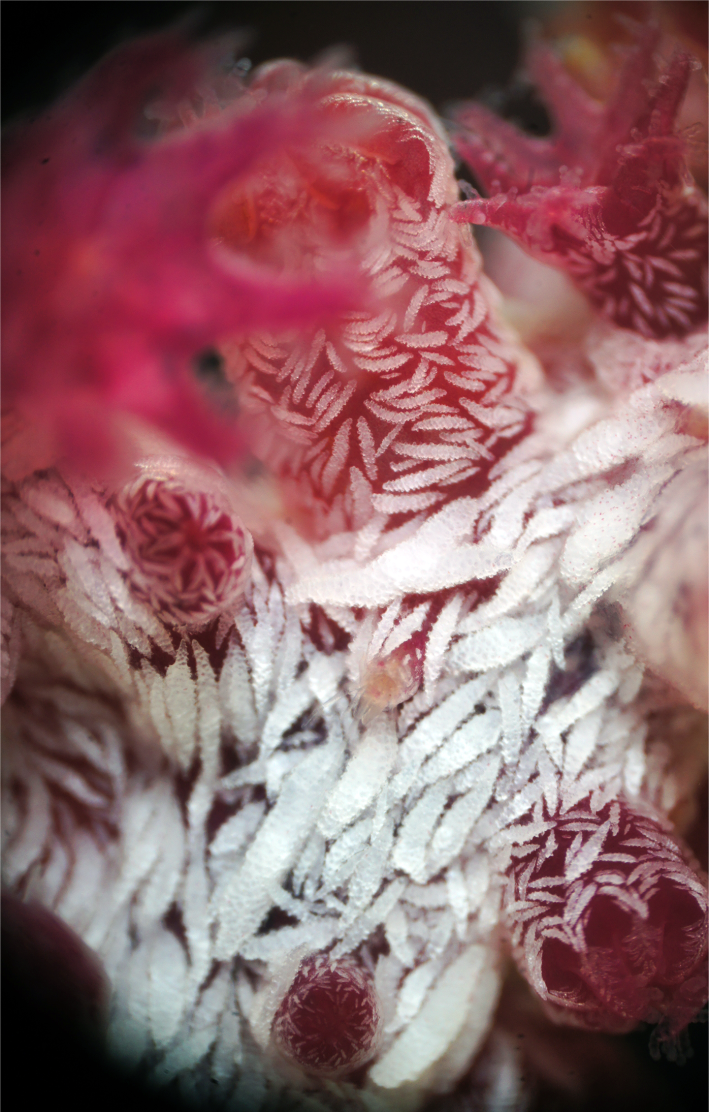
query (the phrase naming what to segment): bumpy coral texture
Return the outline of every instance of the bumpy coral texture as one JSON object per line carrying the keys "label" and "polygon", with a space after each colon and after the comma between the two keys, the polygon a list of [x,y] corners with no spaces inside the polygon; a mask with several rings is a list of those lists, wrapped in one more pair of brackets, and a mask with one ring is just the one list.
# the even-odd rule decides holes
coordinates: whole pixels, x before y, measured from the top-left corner
{"label": "bumpy coral texture", "polygon": [[[14,465],[3,478],[3,882],[16,896],[45,906],[99,955],[112,989],[106,1035],[112,1054],[195,1102],[234,1107],[383,1112],[451,1092],[482,1051],[499,1090],[524,1084],[488,1042],[506,964],[512,958],[556,1022],[619,1031],[648,1020],[668,1047],[706,1000],[706,883],[679,830],[705,766],[702,669],[667,693],[702,646],[699,566],[706,553],[706,336],[699,330],[700,270],[678,239],[702,213],[694,187],[684,180],[671,127],[687,61],[675,60],[659,93],[625,76],[633,107],[580,108],[559,141],[596,166],[598,138],[614,119],[629,179],[663,166],[645,208],[674,230],[651,256],[679,268],[693,296],[673,315],[665,298],[637,318],[615,290],[612,321],[577,338],[564,393],[544,385],[533,357],[501,322],[498,295],[484,276],[468,229],[456,224],[453,168],[439,120],[418,98],[380,79],[277,62],[243,80],[215,69],[213,55],[158,41],[130,46],[18,142],[7,206],[17,213],[7,253],[13,267],[42,216],[54,264],[15,285],[8,306],[13,446],[43,423],[57,434],[71,405],[88,398],[108,431],[117,408],[141,451],[109,476],[81,468],[83,424],[42,465]],[[527,181],[548,154],[545,191],[473,204],[529,213],[550,198],[627,214],[616,179],[558,185],[560,146],[521,145],[513,175]],[[226,443],[186,367],[207,348],[223,355]],[[224,475],[184,447],[227,459],[237,443],[254,458]],[[126,72],[151,91],[143,121],[126,92]],[[56,158],[46,193],[37,185],[39,148]],[[577,245],[596,259],[595,228],[574,223]],[[596,271],[574,264],[596,302]],[[632,62],[645,74],[651,32]],[[667,728],[661,738],[653,726],[659,701]],[[155,428],[183,443],[168,453]],[[480,116],[480,147],[494,135]]]}
{"label": "bumpy coral texture", "polygon": [[353,313],[320,330],[254,336],[227,349],[227,370],[247,408],[266,415],[266,441],[258,452],[284,480],[319,534],[364,526],[374,512],[409,515],[486,487],[490,468],[529,425],[524,403],[514,392],[520,356],[507,341],[493,312],[473,240],[459,234],[448,213],[457,196],[452,161],[439,124],[423,104],[387,82],[348,73],[314,78],[290,62],[269,66],[253,80],[252,90],[270,94],[285,88],[300,97],[315,83],[327,118],[345,119],[360,132],[349,145],[330,144],[326,160],[299,158],[286,148],[229,197],[218,217],[217,230],[226,245],[289,267],[315,267],[336,247],[357,251],[364,274],[368,275],[375,312]]}

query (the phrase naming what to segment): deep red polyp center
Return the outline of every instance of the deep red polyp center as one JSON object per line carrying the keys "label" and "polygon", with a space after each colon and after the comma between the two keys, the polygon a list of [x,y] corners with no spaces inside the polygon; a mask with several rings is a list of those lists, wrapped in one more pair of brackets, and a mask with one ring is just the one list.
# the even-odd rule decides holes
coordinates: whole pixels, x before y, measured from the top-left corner
{"label": "deep red polyp center", "polygon": [[379,1018],[373,987],[367,974],[351,961],[330,963],[327,958],[312,958],[303,963],[281,1003],[274,1019],[273,1029],[276,1042],[283,1054],[305,1070],[322,1074],[333,1074],[351,1071],[368,1057],[373,1047]]}

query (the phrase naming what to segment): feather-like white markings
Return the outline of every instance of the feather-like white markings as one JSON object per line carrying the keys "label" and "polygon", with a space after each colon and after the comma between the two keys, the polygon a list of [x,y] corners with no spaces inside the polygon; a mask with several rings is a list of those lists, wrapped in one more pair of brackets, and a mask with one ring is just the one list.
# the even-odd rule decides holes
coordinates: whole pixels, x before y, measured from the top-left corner
{"label": "feather-like white markings", "polygon": [[388,716],[380,716],[372,724],[359,742],[344,771],[326,802],[317,826],[327,839],[333,838],[363,812],[373,801],[387,782],[397,755],[397,738],[394,724]]}
{"label": "feather-like white markings", "polygon": [[547,626],[552,657],[557,668],[561,670],[565,670],[565,660],[563,634],[560,611],[560,604],[558,591],[554,589],[551,602],[547,614]]}
{"label": "feather-like white markings", "polygon": [[559,790],[558,784],[559,780],[556,769],[561,768],[562,758],[562,747],[560,739],[554,739],[555,744],[551,746],[545,736],[544,740],[544,749],[540,750],[538,762],[539,778],[547,808],[548,814],[557,814]]}
{"label": "feather-like white markings", "polygon": [[595,673],[571,699],[555,702],[537,724],[538,734],[561,734],[582,717],[599,707],[618,687],[619,677],[616,669],[608,668]]}
{"label": "feather-like white markings", "polygon": [[271,905],[269,889],[272,884],[279,884],[294,862],[301,847],[317,820],[323,797],[329,788],[342,760],[342,746],[330,743],[308,753],[284,782],[276,804],[264,820],[248,850],[241,867],[221,893],[218,904],[212,904],[211,917],[218,922],[215,958],[223,960],[233,955],[244,941],[255,931]]}
{"label": "feather-like white markings", "polygon": [[575,880],[587,872],[599,855],[606,837],[610,830],[610,821],[606,821],[584,842],[581,834],[578,834],[567,852],[564,869],[565,878],[568,882]]}
{"label": "feather-like white markings", "polygon": [[433,783],[437,780],[449,776],[463,768],[478,757],[487,752],[496,744],[500,736],[501,718],[499,712],[493,709],[481,715],[477,715],[456,730],[449,740],[445,742],[437,752],[430,757],[422,767],[419,779],[420,783]]}
{"label": "feather-like white markings", "polygon": [[161,826],[161,836],[160,851],[133,903],[132,914],[136,929],[146,936],[162,918],[168,910],[176,895],[184,871],[186,844],[184,826],[176,798],[169,798],[164,801],[164,810],[160,818]]}
{"label": "feather-like white markings", "polygon": [[219,828],[209,848],[209,852],[212,857],[216,857],[224,855],[233,855],[239,853],[256,831],[265,813],[265,804],[261,802],[251,802],[242,807]]}
{"label": "feather-like white markings", "polygon": [[[178,757],[178,748],[174,740],[172,729],[172,724],[168,715],[168,709],[164,700],[164,681],[158,674],[150,671],[148,675],[149,688],[148,703],[153,725],[158,735],[161,744],[166,752]],[[148,671],[147,666],[144,671]]]}
{"label": "feather-like white markings", "polygon": [[[314,831],[309,838],[301,855],[293,871],[293,891],[310,903],[314,900],[316,890],[319,886],[325,854],[325,840],[318,831]],[[301,919],[304,913],[303,903],[290,897],[292,906],[284,908]]]}
{"label": "feather-like white markings", "polygon": [[433,702],[435,687],[443,668],[444,660],[447,649],[456,627],[463,602],[463,594],[456,594],[446,602],[432,626],[427,639],[423,676],[425,694],[429,702]]}
{"label": "feather-like white markings", "polygon": [[381,893],[370,906],[365,909],[346,930],[341,940],[333,950],[332,955],[334,960],[351,953],[358,945],[371,935],[376,928],[385,921],[392,909],[397,903],[401,896],[406,884],[404,878],[399,877],[387,883]]}
{"label": "feather-like white markings", "polygon": [[402,619],[396,622],[383,643],[380,650],[383,655],[388,655],[410,639],[410,637],[420,629],[430,609],[430,600],[416,607]]}
{"label": "feather-like white markings", "polygon": [[363,638],[364,644],[367,648],[367,656],[372,657],[380,653],[385,641],[394,628],[401,609],[401,599],[397,599],[388,606],[378,621],[372,633],[367,647],[367,638]]}
{"label": "feather-like white markings", "polygon": [[357,428],[361,456],[368,479],[372,482],[376,481],[378,473],[376,458],[374,441],[369,424],[364,416],[358,417]]}
{"label": "feather-like white markings", "polygon": [[187,869],[182,890],[181,908],[190,960],[188,976],[189,990],[196,995],[199,986],[208,975],[212,961],[212,941],[205,912],[209,905],[210,885],[204,865],[205,851],[203,830],[190,831]]}
{"label": "feather-like white markings", "polygon": [[78,802],[89,808],[102,809],[105,804],[105,796],[91,787],[84,777],[69,767],[65,763],[46,756],[42,762],[43,773],[47,780],[55,785]]}
{"label": "feather-like white markings", "polygon": [[[384,606],[404,594],[426,594],[475,579],[485,579],[498,574],[509,566],[510,555],[483,541],[474,545],[461,546],[457,540],[465,529],[460,526],[471,500],[462,499],[440,511],[422,524],[416,534],[384,552],[366,568],[356,565],[351,559],[323,562],[318,575],[306,575],[289,587],[287,597],[291,604],[310,602],[334,605]],[[503,593],[507,583],[516,576],[515,590],[520,598],[529,592],[529,577],[539,577],[551,567],[556,551],[543,551],[543,543],[532,548],[505,579],[498,593],[509,609],[514,603]]]}
{"label": "feather-like white markings", "polygon": [[603,720],[603,712],[601,708],[597,708],[576,722],[570,731],[564,747],[563,774],[565,781],[570,781],[576,778],[595,750],[598,740]]}
{"label": "feather-like white markings", "polygon": [[188,1001],[185,994],[186,960],[183,947],[172,933],[160,928],[152,940],[146,944],[149,950],[148,971],[149,980],[148,995],[148,1007],[150,1031],[157,1047],[161,1048],[167,1045],[179,1029]]}
{"label": "feather-like white markings", "polygon": [[391,1030],[399,1030],[411,1021],[420,1009],[431,986],[441,970],[441,960],[427,961],[411,971],[405,978],[401,986],[398,997],[395,1019],[391,1026]]}
{"label": "feather-like white markings", "polygon": [[344,467],[348,457],[350,435],[352,424],[352,418],[347,418],[340,426],[332,443],[329,459],[323,472],[321,482],[323,491],[326,497],[332,494],[334,486]]}
{"label": "feather-like white markings", "polygon": [[[602,563],[619,555],[636,534],[655,493],[655,483],[649,485],[647,475],[635,476],[620,486],[605,490],[587,506],[584,512],[584,521],[570,536],[566,542],[560,564],[560,570],[564,579],[573,586],[587,583],[600,569]],[[672,473],[668,470],[666,478]]]}
{"label": "feather-like white markings", "polygon": [[433,875],[452,861],[462,848],[475,823],[491,799],[493,789],[501,764],[500,754],[490,754],[480,758],[471,770],[471,777],[475,774],[475,785],[466,795],[457,800],[444,815],[432,839],[428,866],[429,875]]}
{"label": "feather-like white markings", "polygon": [[506,666],[523,655],[535,646],[543,635],[545,628],[544,618],[538,614],[523,619],[502,617],[493,625],[458,640],[451,650],[449,659],[452,666],[475,672],[482,672],[493,668]]}
{"label": "feather-like white markings", "polygon": [[75,510],[68,490],[65,485],[56,479],[50,479],[46,478],[24,486],[23,493],[24,501],[40,516],[68,531],[76,532],[78,524]]}
{"label": "feather-like white markings", "polygon": [[349,899],[346,920],[369,906],[373,898],[382,885],[393,840],[393,821],[389,818],[372,837],[370,845],[363,853],[349,883]]}
{"label": "feather-like white markings", "polygon": [[487,958],[487,950],[481,946],[471,946],[446,968],[428,995],[413,1021],[396,1039],[391,1047],[370,1070],[370,1077],[374,1084],[386,1089],[394,1089],[407,1082],[414,1082],[429,1070],[455,1040],[464,1024]]}
{"label": "feather-like white markings", "polygon": [[475,705],[488,688],[491,681],[483,677],[468,682],[451,694],[421,720],[400,745],[400,771],[392,783],[392,799],[401,798],[408,793],[422,761],[436,750],[444,740],[453,734],[463,721],[474,713]]}
{"label": "feather-like white markings", "polygon": [[356,823],[344,830],[327,852],[324,862],[321,881],[324,890],[331,890],[336,888],[351,875],[357,864],[360,856],[372,833],[372,820],[370,816],[366,815]]}
{"label": "feather-like white markings", "polygon": [[409,937],[408,920],[401,904],[397,904],[391,910],[385,921],[385,933],[392,952],[405,968],[410,968],[415,964],[417,949]]}
{"label": "feather-like white markings", "polygon": [[183,640],[175,661],[166,671],[163,689],[167,714],[171,724],[176,749],[175,756],[183,769],[188,769],[196,745],[197,709],[195,686],[192,678],[187,655],[187,644]]}
{"label": "feather-like white markings", "polygon": [[434,493],[423,493],[411,495],[373,495],[372,500],[373,507],[378,513],[387,515],[408,512],[415,512],[429,508],[441,501],[442,495]]}
{"label": "feather-like white markings", "polygon": [[[466,631],[474,632],[491,624],[524,602],[528,602],[530,597],[555,566],[559,549],[559,541],[554,539],[537,543],[529,548],[518,562],[512,566],[494,595],[490,600],[481,604],[465,621]],[[497,572],[505,570],[509,562],[500,554],[497,565]]]}
{"label": "feather-like white markings", "polygon": [[551,663],[551,652],[548,646],[543,643],[534,650],[529,659],[522,687],[522,703],[523,725],[525,729],[529,727],[537,715],[542,702],[549,678]]}
{"label": "feather-like white markings", "polygon": [[80,936],[84,937],[96,911],[92,895],[105,889],[106,883],[110,876],[109,863],[94,839],[86,832],[80,831],[74,842],[74,858],[73,867],[66,886],[54,908],[57,915],[74,929]]}
{"label": "feather-like white markings", "polygon": [[397,338],[399,342],[408,347],[419,349],[437,348],[449,342],[449,334],[445,331],[432,331],[417,334],[405,333],[399,334]]}
{"label": "feather-like white markings", "polygon": [[108,1035],[109,1046],[123,1065],[136,1065],[150,1047],[149,1003],[150,983],[150,945],[144,941],[136,949],[124,973],[124,989],[117,1007],[111,1016],[111,1020]]}
{"label": "feather-like white markings", "polygon": [[268,757],[279,745],[283,735],[305,712],[313,702],[312,694],[303,676],[294,683],[283,697],[277,701],[269,713],[264,724],[260,746],[260,753],[263,758]]}
{"label": "feather-like white markings", "polygon": [[426,866],[426,849],[434,827],[443,810],[450,786],[446,780],[433,785],[425,791],[421,798],[407,813],[398,831],[392,854],[392,861],[395,867],[405,872],[419,883],[424,883],[429,877],[429,872]]}
{"label": "feather-like white markings", "polygon": [[198,722],[197,726],[203,770],[202,777],[209,782],[209,795],[211,795],[213,782],[216,778],[218,771],[219,752],[221,732],[221,716],[219,704],[216,679],[206,652],[200,644],[195,642],[193,646],[197,675],[196,689]]}
{"label": "feather-like white markings", "polygon": [[277,698],[284,694],[295,681],[303,651],[303,639],[301,626],[297,615],[290,612],[286,615],[284,632],[279,647],[279,666],[277,670],[276,693]]}
{"label": "feather-like white markings", "polygon": [[645,776],[647,765],[644,744],[644,739],[643,735],[637,735],[627,750],[623,760],[623,781],[626,790],[631,797],[638,795],[643,780]]}
{"label": "feather-like white markings", "polygon": [[518,759],[523,737],[523,729],[520,686],[517,677],[511,672],[505,672],[500,678],[498,685],[498,690],[502,720],[503,743],[502,748],[503,757],[506,764],[514,763]]}
{"label": "feather-like white markings", "polygon": [[456,934],[460,942],[464,941],[466,934],[470,909],[468,897],[468,886],[459,864],[453,863],[447,871],[446,880],[450,905],[454,915]]}
{"label": "feather-like white markings", "polygon": [[344,674],[344,656],[340,653],[333,653],[330,657],[320,654],[314,657],[303,676],[312,695],[320,704],[324,708],[329,707],[336,698],[341,680]]}
{"label": "feather-like white markings", "polygon": [[396,479],[388,480],[383,484],[383,490],[390,493],[410,492],[434,485],[458,474],[465,466],[465,460],[453,460],[442,464],[422,469],[402,476]]}
{"label": "feather-like white markings", "polygon": [[69,535],[65,540],[64,548],[57,556],[59,565],[64,571],[67,577],[67,590],[74,601],[104,622],[112,620],[114,609],[108,589],[92,557],[92,549],[79,544]]}
{"label": "feather-like white markings", "polygon": [[224,722],[229,725],[237,739],[247,746],[253,745],[258,737],[258,723],[253,702],[253,697],[245,655],[235,637],[229,645],[218,684],[218,691]]}
{"label": "feather-like white markings", "polygon": [[587,619],[595,605],[602,596],[613,584],[618,576],[619,569],[617,563],[603,569],[603,570],[593,578],[588,587],[581,591],[567,608],[562,618],[562,626],[564,633],[567,638],[579,629]]}

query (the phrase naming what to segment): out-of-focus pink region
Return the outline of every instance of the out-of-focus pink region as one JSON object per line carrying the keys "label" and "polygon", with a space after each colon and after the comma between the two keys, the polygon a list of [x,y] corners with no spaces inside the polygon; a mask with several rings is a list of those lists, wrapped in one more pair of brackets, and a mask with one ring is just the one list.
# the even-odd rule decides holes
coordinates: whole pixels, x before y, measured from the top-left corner
{"label": "out-of-focus pink region", "polygon": [[37,438],[52,441],[55,457],[69,456],[74,464],[97,466],[110,462],[117,414],[126,413],[143,418],[194,450],[224,462],[239,452],[240,440],[236,426],[208,408],[189,371],[189,361],[205,348],[248,327],[301,325],[356,304],[361,291],[349,270],[303,281],[217,247],[209,233],[210,212],[222,189],[286,143],[305,145],[322,132],[322,116],[313,95],[272,96],[266,104],[240,89],[223,111],[155,138],[141,137],[149,125],[143,109],[159,95],[163,108],[177,107],[210,79],[216,51],[189,47],[177,34],[166,34],[131,43],[114,52],[58,104],[36,120],[14,128],[4,161],[3,284],[3,340],[4,404],[32,423]]}
{"label": "out-of-focus pink region", "polygon": [[467,105],[458,110],[456,147],[490,196],[461,203],[454,213],[456,219],[501,229],[541,261],[564,268],[604,317],[649,337],[684,335],[707,318],[707,205],[686,167],[684,138],[674,128],[695,62],[689,54],[677,51],[656,80],[654,54],[659,41],[659,29],[651,25],[639,33],[637,45],[628,52],[613,96],[604,105],[590,97],[569,75],[551,48],[538,41],[530,51],[527,70],[553,112],[556,130],[550,138],[527,137],[480,105]]}
{"label": "out-of-focus pink region", "polygon": [[619,1032],[629,1031],[641,1020],[659,1025],[658,1037],[671,1039],[681,1032],[707,1001],[707,893],[685,850],[651,815],[637,812],[621,799],[594,812],[586,800],[555,819],[545,837],[514,861],[505,900],[505,911],[519,965],[540,996],[555,1009],[556,1017],[591,1029]]}

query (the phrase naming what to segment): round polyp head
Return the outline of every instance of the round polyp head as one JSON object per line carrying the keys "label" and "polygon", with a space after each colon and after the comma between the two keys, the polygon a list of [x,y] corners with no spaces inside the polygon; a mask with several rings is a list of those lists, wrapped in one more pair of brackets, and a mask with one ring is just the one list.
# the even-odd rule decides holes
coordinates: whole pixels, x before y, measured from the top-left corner
{"label": "round polyp head", "polygon": [[379,1009],[373,984],[367,972],[353,960],[332,961],[328,955],[317,955],[304,960],[275,1013],[272,1030],[275,1043],[285,1057],[307,1072],[328,1076],[347,1074],[365,1062],[374,1051],[379,1023]]}
{"label": "round polyp head", "polygon": [[129,561],[128,579],[135,595],[150,607],[166,624],[196,631],[232,609],[242,595],[248,579],[253,545],[250,535],[234,510],[226,484],[215,475],[177,459],[168,461],[148,461],[140,466],[138,475],[111,500],[118,533]]}

